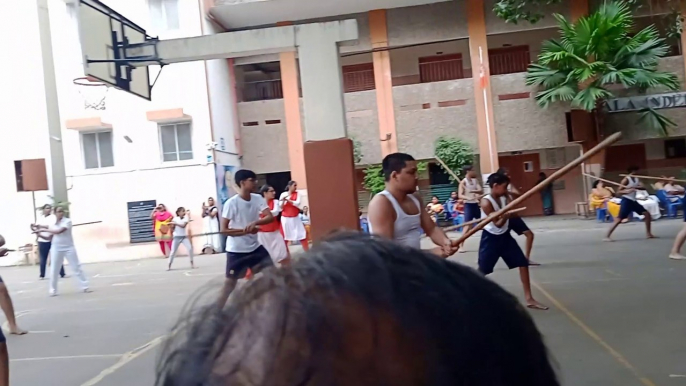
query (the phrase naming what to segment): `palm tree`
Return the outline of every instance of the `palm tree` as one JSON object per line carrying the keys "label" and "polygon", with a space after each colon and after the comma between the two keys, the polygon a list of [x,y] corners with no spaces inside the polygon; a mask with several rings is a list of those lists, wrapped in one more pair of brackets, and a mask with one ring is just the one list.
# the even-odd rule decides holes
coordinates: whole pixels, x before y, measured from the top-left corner
{"label": "palm tree", "polygon": [[[657,70],[658,59],[667,55],[670,49],[653,25],[634,34],[633,16],[628,5],[621,1],[604,3],[596,12],[572,24],[559,14],[553,15],[559,23],[560,38],[544,42],[537,62],[529,66],[526,81],[527,85],[539,86],[543,89],[535,96],[539,105],[545,107],[554,102],[571,102],[572,107],[600,114],[606,100],[614,97],[613,92],[607,87],[613,85],[644,92],[650,88],[664,88],[677,91],[681,86],[675,74]],[[676,125],[673,121],[651,108],[640,110],[640,122],[667,135],[669,128]]]}

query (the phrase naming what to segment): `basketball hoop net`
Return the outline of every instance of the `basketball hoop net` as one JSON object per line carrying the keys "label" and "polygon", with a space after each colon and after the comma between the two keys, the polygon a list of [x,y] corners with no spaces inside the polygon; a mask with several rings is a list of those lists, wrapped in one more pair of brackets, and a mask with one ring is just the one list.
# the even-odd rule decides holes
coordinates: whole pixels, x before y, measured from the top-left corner
{"label": "basketball hoop net", "polygon": [[106,110],[106,98],[109,86],[92,77],[77,77],[73,82],[82,98],[84,103],[84,108],[88,110]]}

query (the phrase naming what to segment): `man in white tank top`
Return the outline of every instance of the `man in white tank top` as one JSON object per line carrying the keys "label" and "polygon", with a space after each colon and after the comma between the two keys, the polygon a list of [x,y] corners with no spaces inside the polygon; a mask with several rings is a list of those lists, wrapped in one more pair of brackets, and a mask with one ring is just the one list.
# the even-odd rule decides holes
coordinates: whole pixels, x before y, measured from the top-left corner
{"label": "man in white tank top", "polygon": [[[520,276],[523,287],[528,308],[540,310],[549,309],[535,300],[531,290],[529,271],[529,262],[517,243],[511,235],[509,221],[516,215],[504,214],[485,226],[482,234],[479,248],[478,267],[479,271],[485,275],[492,273],[497,262],[501,257],[510,269],[519,268]],[[510,182],[509,177],[500,173],[493,173],[489,177],[487,182],[491,189],[490,194],[485,196],[481,201],[482,217],[486,217],[503,208],[509,202],[508,186]]]}
{"label": "man in white tank top", "polygon": [[[463,168],[466,177],[459,183],[458,194],[460,199],[464,200],[464,221],[469,222],[481,218],[481,213],[479,203],[483,194],[483,190],[477,178],[477,174],[472,165],[468,165]],[[467,233],[472,227],[472,225],[468,225],[463,228],[463,233]],[[460,253],[465,252],[463,244],[459,250]],[[475,228],[476,224],[473,225]]]}
{"label": "man in white tank top", "polygon": [[[519,215],[517,215],[512,217],[509,223],[509,228],[520,236],[524,235],[526,239],[525,255],[529,263],[530,266],[539,266],[540,264],[531,260],[531,254],[535,237],[534,234]],[[508,189],[508,198],[512,200],[522,195],[521,193],[513,184],[511,180]],[[497,173],[503,174],[511,179],[508,170],[505,168],[499,168]]]}
{"label": "man in white tank top", "polygon": [[633,213],[643,215],[646,228],[646,234],[648,239],[656,238],[651,231],[651,215],[636,199],[636,190],[643,189],[643,185],[638,178],[632,176],[640,169],[636,166],[631,166],[627,169],[628,173],[621,182],[621,186],[617,193],[622,195],[620,206],[619,216],[615,218],[604,240],[605,241],[612,242],[611,236],[614,231],[624,219],[626,219]]}
{"label": "man in white tank top", "polygon": [[399,243],[419,250],[421,242],[422,229],[438,247],[434,252],[444,257],[448,257],[456,252],[458,246],[455,240],[449,239],[446,235],[432,220],[429,214],[423,210],[423,203],[416,193],[418,177],[417,161],[411,156],[403,153],[394,153],[385,157],[382,163],[386,189],[374,197],[370,203],[368,214],[370,233],[392,239]]}

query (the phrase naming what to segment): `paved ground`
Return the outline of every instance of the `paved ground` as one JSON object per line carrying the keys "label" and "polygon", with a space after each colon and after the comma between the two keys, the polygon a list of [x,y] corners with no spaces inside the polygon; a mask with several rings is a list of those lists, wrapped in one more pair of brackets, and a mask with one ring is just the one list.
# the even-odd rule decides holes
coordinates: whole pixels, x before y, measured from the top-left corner
{"label": "paved ground", "polygon": [[[663,239],[647,241],[643,239],[643,224],[634,222],[617,230],[615,243],[599,242],[606,225],[589,221],[540,219],[528,221],[537,234],[534,258],[545,265],[533,270],[537,298],[551,307],[550,311],[532,313],[557,363],[564,385],[670,386],[686,385],[686,263],[670,261],[666,257],[674,237],[683,224],[680,220],[662,220],[656,223],[655,233]],[[209,281],[222,276],[224,261],[222,256],[209,256],[196,259],[200,268],[192,272],[186,270],[188,260],[181,258],[176,261],[178,270],[166,273],[164,260],[94,264],[85,266],[95,292],[90,294],[75,293],[75,279],[61,281],[61,296],[54,298],[47,298],[47,282],[37,280],[37,267],[4,268],[1,272],[12,294],[21,325],[32,331],[28,336],[9,337],[12,385],[29,386],[150,386],[154,379],[154,365],[159,339],[174,322],[189,295]],[[517,273],[508,271],[501,263],[491,278],[515,294],[522,295]],[[477,254],[470,252],[455,257],[459,262],[473,266]],[[468,242],[467,249],[474,251],[479,243],[477,238]]]}

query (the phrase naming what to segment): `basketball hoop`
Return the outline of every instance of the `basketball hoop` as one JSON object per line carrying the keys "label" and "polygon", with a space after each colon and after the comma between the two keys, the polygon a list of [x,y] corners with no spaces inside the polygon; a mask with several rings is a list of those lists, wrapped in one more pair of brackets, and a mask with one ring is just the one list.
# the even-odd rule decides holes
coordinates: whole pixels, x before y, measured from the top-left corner
{"label": "basketball hoop", "polygon": [[101,82],[95,78],[88,76],[84,77],[80,77],[73,80],[73,83],[76,87],[84,102],[84,108],[88,110],[106,110],[106,98],[109,87],[107,84]]}

